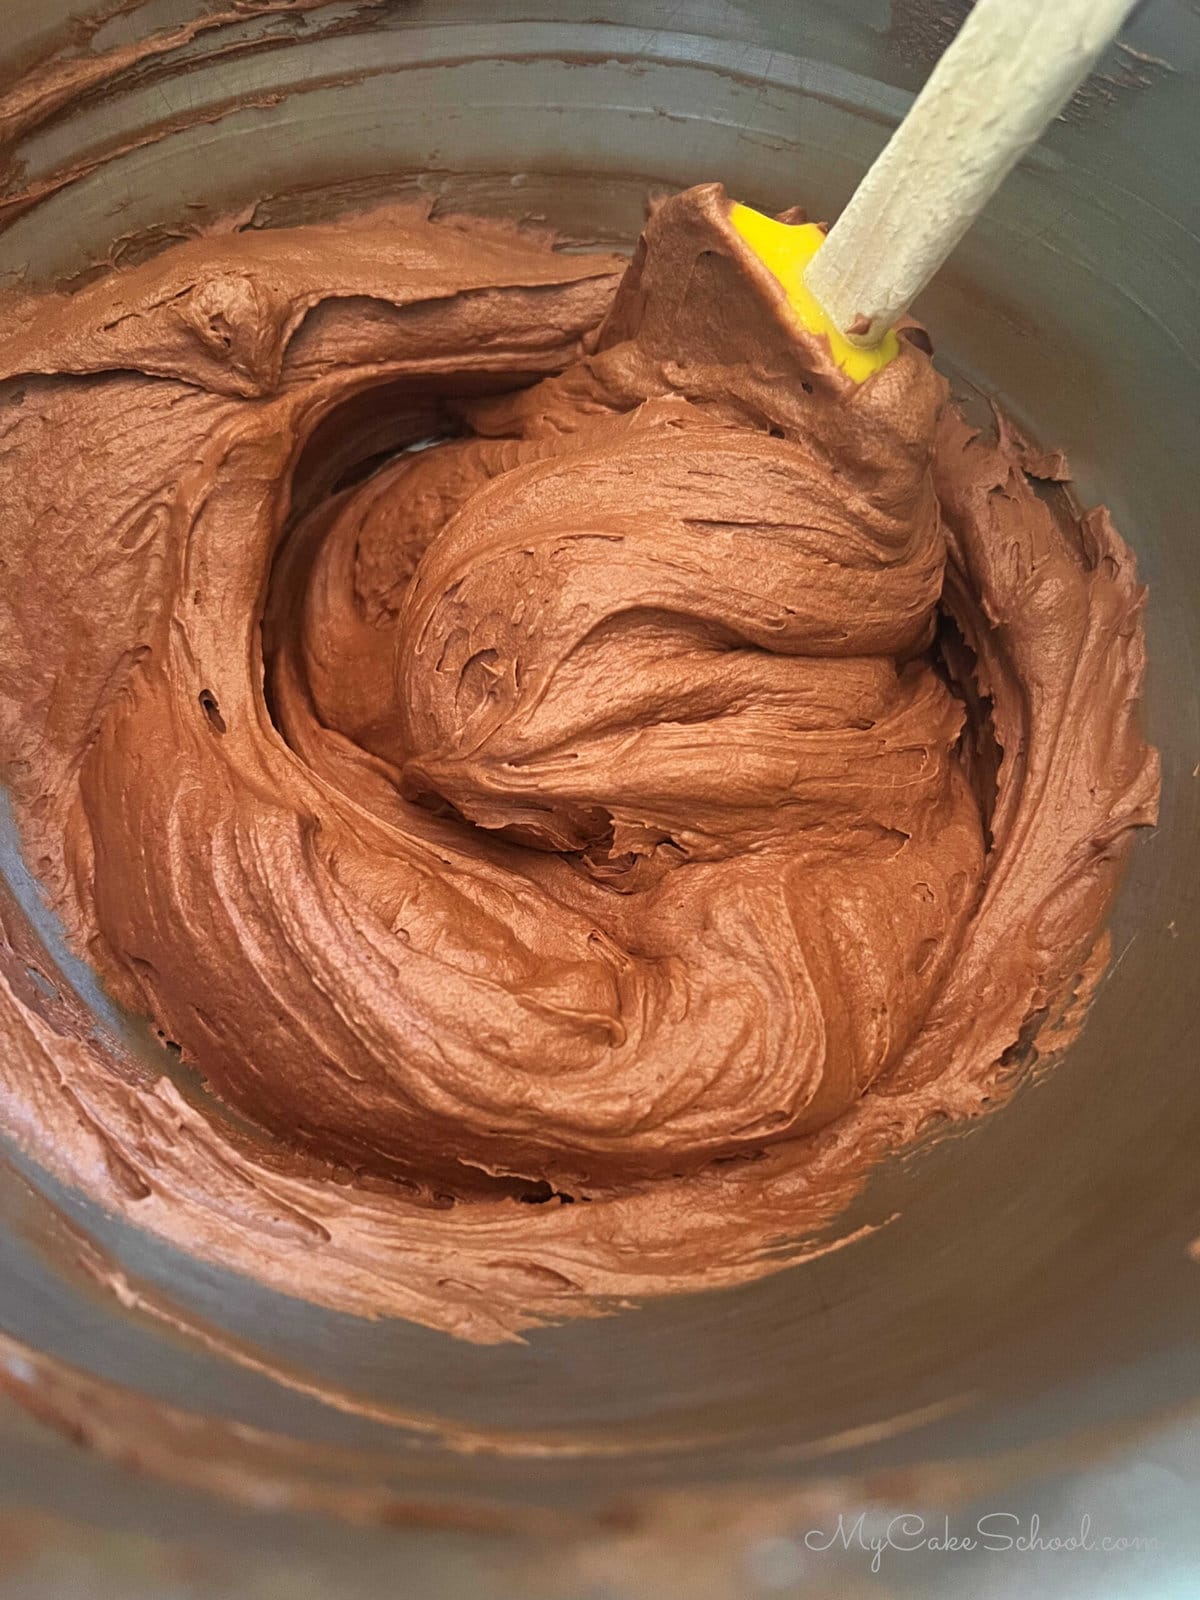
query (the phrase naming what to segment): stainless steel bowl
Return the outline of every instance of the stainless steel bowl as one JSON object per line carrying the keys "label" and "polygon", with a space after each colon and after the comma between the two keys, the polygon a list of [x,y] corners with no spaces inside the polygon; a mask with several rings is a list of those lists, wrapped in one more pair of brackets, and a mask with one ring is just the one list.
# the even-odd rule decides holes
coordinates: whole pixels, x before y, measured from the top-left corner
{"label": "stainless steel bowl", "polygon": [[[59,1190],[14,1151],[0,1169],[0,1330],[94,1380],[91,1452],[63,1437],[55,1404],[11,1355],[3,1372],[0,1592],[16,1596],[533,1595],[569,1600],[782,1593],[1144,1595],[1197,1592],[1200,1483],[1200,1264],[1188,1252],[1200,1232],[1200,1085],[1196,1039],[1200,922],[1200,563],[1196,558],[1200,320],[1198,219],[1200,14],[1187,0],[1149,0],[1074,106],[1012,178],[919,306],[953,378],[996,394],[1031,432],[1068,450],[1083,499],[1108,502],[1150,585],[1148,728],[1165,761],[1162,825],[1137,846],[1113,925],[1116,956],[1081,1039],[1061,1064],[988,1122],[876,1175],[857,1220],[897,1219],[849,1248],[740,1290],[658,1301],[607,1320],[538,1331],[523,1345],[475,1349],[415,1326],[340,1318],[199,1264]],[[108,85],[76,95],[11,147],[42,199],[0,214],[0,267],[48,284],[72,278],[113,248],[126,261],[160,246],[180,219],[205,220],[258,200],[268,223],[306,217],[404,191],[433,196],[437,207],[547,220],[582,241],[631,241],[649,191],[716,177],[747,202],[834,215],[896,122],[966,5],[912,0],[609,0],[604,20],[590,0],[396,0],[305,9],[169,0],[113,5],[97,31],[80,30],[78,0],[5,1],[0,70],[14,77],[74,28],[72,50],[94,52],[206,14],[225,18]],[[966,1534],[983,1511],[1040,1516],[1042,1539],[1079,1532],[1159,1540],[1158,1551],[900,1552],[809,1548],[864,1507],[867,1536],[907,1509]],[[45,975],[103,1005],[85,971],[65,954],[8,832],[3,862]],[[144,1396],[178,1419],[151,1449],[137,1421]],[[203,1489],[172,1482],[201,1435],[210,1465]],[[463,1449],[471,1430],[519,1432],[521,1449]],[[145,1306],[167,1298],[204,1337],[173,1331]],[[98,1286],[97,1251],[121,1264],[120,1296]],[[130,1021],[127,1036],[153,1054],[147,1028]]]}

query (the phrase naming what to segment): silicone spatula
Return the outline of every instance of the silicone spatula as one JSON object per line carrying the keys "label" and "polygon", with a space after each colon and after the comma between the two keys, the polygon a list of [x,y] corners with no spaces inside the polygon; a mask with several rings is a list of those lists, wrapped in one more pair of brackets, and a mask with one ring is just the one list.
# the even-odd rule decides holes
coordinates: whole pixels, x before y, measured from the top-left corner
{"label": "silicone spatula", "polygon": [[1137,0],[979,0],[935,68],[918,97],[827,236],[814,224],[784,224],[736,202],[729,215],[736,230],[785,287],[792,310],[805,327],[828,338],[835,360],[859,382],[885,366],[898,349],[894,326],[942,264],[1010,170],[1060,112],[1132,10]]}

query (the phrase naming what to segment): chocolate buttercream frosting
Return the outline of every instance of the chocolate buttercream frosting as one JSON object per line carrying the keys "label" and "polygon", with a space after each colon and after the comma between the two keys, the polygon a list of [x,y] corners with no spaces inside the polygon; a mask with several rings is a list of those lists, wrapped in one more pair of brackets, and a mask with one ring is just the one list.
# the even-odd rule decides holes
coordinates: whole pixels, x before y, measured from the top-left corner
{"label": "chocolate buttercream frosting", "polygon": [[518,232],[397,212],[196,240],[67,295],[14,302],[0,344],[0,525],[7,568],[0,647],[0,739],[27,853],[76,941],[115,997],[177,1045],[192,1076],[150,1075],[10,973],[0,1004],[11,1047],[0,1071],[7,1122],[58,1175],[197,1253],[333,1307],[406,1316],[480,1341],[652,1293],[742,1282],[842,1240],[828,1230],[880,1156],[1002,1099],[1032,1055],[1068,1038],[1105,954],[1100,930],[1134,829],[1154,818],[1158,767],[1136,724],[1144,649],[1133,561],[1104,511],[1076,515],[1060,490],[1038,492],[1039,457],[1003,418],[990,435],[967,424],[913,331],[891,365],[856,386],[792,317],[782,288],[731,228],[722,189],[704,185],[657,206],[632,261],[563,252]]}

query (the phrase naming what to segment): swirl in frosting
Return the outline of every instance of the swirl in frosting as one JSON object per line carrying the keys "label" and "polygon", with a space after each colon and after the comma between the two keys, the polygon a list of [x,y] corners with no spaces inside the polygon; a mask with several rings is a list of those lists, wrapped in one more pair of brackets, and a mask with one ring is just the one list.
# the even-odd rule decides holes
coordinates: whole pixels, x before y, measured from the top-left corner
{"label": "swirl in frosting", "polygon": [[28,851],[78,942],[119,1000],[152,1019],[216,1096],[131,1071],[10,995],[15,1122],[62,1173],[198,1251],[330,1304],[402,1313],[480,1339],[629,1295],[739,1280],[776,1268],[836,1215],[874,1161],[943,1115],[971,1116],[1014,1078],[1014,1060],[1096,971],[1096,941],[1133,828],[1153,818],[1157,769],[1131,714],[1142,674],[1141,596],[1127,551],[1102,511],[1078,517],[1030,486],[1037,464],[1006,422],[992,442],[966,425],[916,335],[884,371],[856,386],[791,318],[782,289],[731,229],[724,193],[708,185],[659,205],[629,267],[495,229],[395,214],[198,240],[66,296],[23,300],[0,344],[0,513],[10,569],[0,675],[4,752]]}

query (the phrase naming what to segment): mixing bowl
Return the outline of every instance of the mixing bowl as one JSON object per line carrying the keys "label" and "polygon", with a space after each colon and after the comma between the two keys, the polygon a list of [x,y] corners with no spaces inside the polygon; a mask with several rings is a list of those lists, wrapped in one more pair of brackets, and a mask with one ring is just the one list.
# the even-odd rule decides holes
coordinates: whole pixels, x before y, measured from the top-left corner
{"label": "mixing bowl", "polygon": [[[1195,558],[1200,383],[1199,12],[1185,0],[1149,0],[1062,119],[1019,168],[917,308],[957,388],[996,396],[1033,436],[1068,451],[1081,500],[1109,504],[1150,588],[1147,732],[1163,753],[1162,822],[1136,846],[1112,924],[1114,957],[1080,1040],[996,1115],[878,1171],[849,1220],[879,1226],[846,1248],[740,1289],[671,1298],[532,1333],[521,1343],[479,1348],[413,1325],[341,1317],[195,1261],[58,1187],[14,1146],[0,1167],[0,1439],[6,1595],[575,1596],[1195,1593],[1200,1401],[1200,1077],[1195,1039],[1200,932],[1200,565]],[[161,33],[161,51],[8,127],[11,192],[28,198],[0,208],[0,268],[39,284],[79,282],[100,259],[135,262],[189,228],[257,203],[263,225],[332,214],[384,196],[425,196],[439,215],[462,211],[548,223],[582,244],[629,247],[651,194],[714,178],[759,208],[836,215],[966,9],[962,0],[609,0],[604,14],[587,0],[390,0],[340,3],[6,0],[0,71],[14,83],[56,48],[83,58]],[[67,991],[160,1071],[174,1066],[145,1023],[119,1016],[63,942],[7,826],[5,916],[48,1013]],[[1032,1549],[938,1551],[927,1535],[967,1532],[986,1512],[1041,1522]],[[1039,1549],[1037,1540],[1075,1535],[1086,1516],[1095,1534],[1141,1542],[1124,1551]],[[871,1538],[907,1511],[926,1518],[925,1534],[898,1529],[872,1568]]]}

